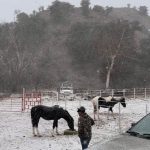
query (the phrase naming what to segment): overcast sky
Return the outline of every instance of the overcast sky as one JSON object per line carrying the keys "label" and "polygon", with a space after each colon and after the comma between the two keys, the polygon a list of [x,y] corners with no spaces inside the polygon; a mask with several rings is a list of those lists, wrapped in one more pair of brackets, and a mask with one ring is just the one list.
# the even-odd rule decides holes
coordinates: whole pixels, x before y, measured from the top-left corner
{"label": "overcast sky", "polygon": [[[14,11],[17,10],[21,10],[21,12],[24,12],[28,14],[32,13],[33,10],[39,10],[37,9],[41,6],[44,6],[46,8],[51,5],[51,3],[55,0],[0,0],[0,22],[10,22],[14,20]],[[127,6],[127,4],[131,4],[131,7],[136,6],[138,9],[140,5],[141,6],[147,6],[149,10],[150,8],[150,0],[90,0],[92,6],[97,4],[106,7],[104,6],[122,7]],[[82,0],[58,0],[60,1],[64,1],[74,5],[78,7],[79,5],[80,7],[80,1]]]}

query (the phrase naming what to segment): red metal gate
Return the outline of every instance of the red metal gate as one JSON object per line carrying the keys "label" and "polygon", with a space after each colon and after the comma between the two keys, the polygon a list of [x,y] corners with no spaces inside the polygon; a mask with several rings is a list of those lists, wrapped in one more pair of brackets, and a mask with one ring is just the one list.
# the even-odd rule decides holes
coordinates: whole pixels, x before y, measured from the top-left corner
{"label": "red metal gate", "polygon": [[29,110],[34,106],[36,105],[40,105],[41,103],[41,92],[39,92],[25,93],[23,91],[22,104],[22,111]]}

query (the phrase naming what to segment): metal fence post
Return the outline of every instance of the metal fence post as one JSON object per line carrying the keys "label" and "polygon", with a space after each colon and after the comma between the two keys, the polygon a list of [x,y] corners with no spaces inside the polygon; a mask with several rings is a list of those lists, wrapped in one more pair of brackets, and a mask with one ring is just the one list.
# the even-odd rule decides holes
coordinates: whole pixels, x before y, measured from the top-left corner
{"label": "metal fence post", "polygon": [[23,88],[22,99],[22,111],[26,110],[25,109],[25,88]]}
{"label": "metal fence post", "polygon": [[99,126],[99,120],[100,122],[99,113],[98,102],[97,100],[96,108],[97,106],[96,110],[97,108],[97,118],[98,122],[97,120],[97,126]]}
{"label": "metal fence post", "polygon": [[100,98],[102,94],[101,90],[100,89]]}
{"label": "metal fence post", "polygon": [[126,94],[125,93],[125,89],[123,89],[123,96],[124,98]]}
{"label": "metal fence post", "polygon": [[11,112],[12,110],[12,96],[11,98]]}
{"label": "metal fence post", "polygon": [[146,116],[148,112],[148,107],[146,102]]}
{"label": "metal fence post", "polygon": [[65,111],[67,107],[67,99],[65,94]]}
{"label": "metal fence post", "polygon": [[120,102],[119,105],[119,123],[118,121],[119,127],[119,133],[121,133],[121,113],[120,106]]}

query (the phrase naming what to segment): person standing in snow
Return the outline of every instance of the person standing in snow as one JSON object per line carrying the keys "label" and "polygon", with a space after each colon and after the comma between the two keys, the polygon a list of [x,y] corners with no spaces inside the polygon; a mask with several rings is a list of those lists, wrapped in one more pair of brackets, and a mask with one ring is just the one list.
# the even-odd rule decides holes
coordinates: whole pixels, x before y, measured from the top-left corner
{"label": "person standing in snow", "polygon": [[82,148],[82,150],[86,150],[87,149],[91,139],[92,135],[92,125],[94,125],[95,124],[93,119],[85,112],[85,109],[82,105],[77,111],[79,115],[78,122],[78,136],[79,136]]}

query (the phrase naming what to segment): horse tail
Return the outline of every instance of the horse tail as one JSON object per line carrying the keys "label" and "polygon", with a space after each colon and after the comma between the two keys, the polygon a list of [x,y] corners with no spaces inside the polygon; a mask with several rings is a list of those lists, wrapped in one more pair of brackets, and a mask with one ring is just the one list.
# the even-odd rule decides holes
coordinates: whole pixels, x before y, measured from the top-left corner
{"label": "horse tail", "polygon": [[32,107],[31,110],[31,120],[33,118],[35,110],[35,107]]}
{"label": "horse tail", "polygon": [[33,106],[31,109],[31,117],[32,127],[33,125],[33,117],[34,119],[35,108]]}
{"label": "horse tail", "polygon": [[36,107],[32,107],[31,110],[31,119],[32,125],[33,127],[38,126],[37,117],[38,113],[37,115],[37,107],[35,106]]}
{"label": "horse tail", "polygon": [[98,102],[99,96],[94,97],[92,100],[91,100],[93,105],[94,111],[95,113],[97,110]]}

